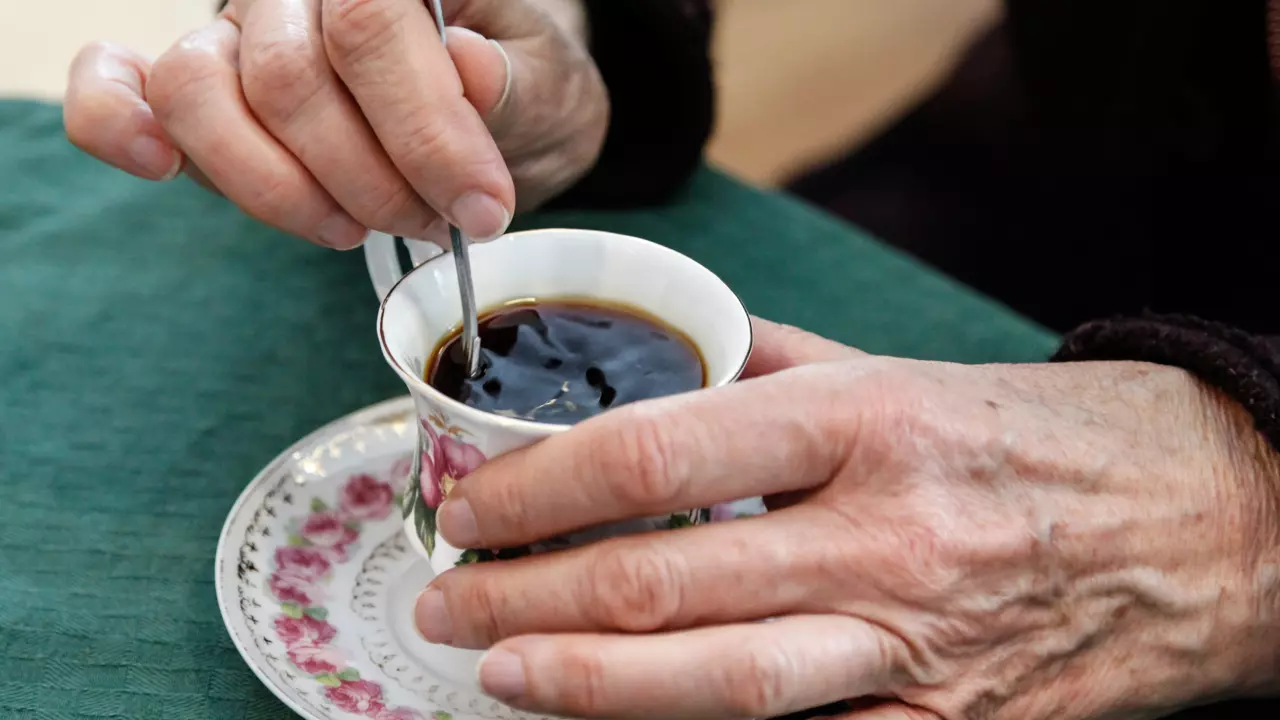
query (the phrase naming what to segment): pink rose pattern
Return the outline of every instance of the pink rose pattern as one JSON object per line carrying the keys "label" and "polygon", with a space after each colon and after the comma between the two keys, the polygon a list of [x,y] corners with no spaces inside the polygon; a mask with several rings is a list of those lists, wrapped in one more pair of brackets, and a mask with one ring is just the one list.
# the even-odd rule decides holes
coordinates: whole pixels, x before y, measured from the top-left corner
{"label": "pink rose pattern", "polygon": [[347,682],[335,687],[326,688],[325,695],[341,709],[350,713],[374,717],[385,709],[382,700],[382,689],[378,684],[364,680],[359,680],[352,682]]}
{"label": "pink rose pattern", "polygon": [[301,672],[311,676],[324,686],[324,696],[337,708],[347,713],[376,720],[448,720],[448,713],[433,713],[429,718],[410,708],[388,707],[380,684],[360,678],[358,670],[350,666],[340,649],[332,644],[337,635],[337,628],[327,622],[328,612],[323,606],[324,590],[331,578],[334,564],[347,561],[347,547],[357,541],[363,521],[385,518],[392,510],[396,496],[391,485],[367,474],[358,474],[349,478],[340,490],[337,509],[332,509],[319,500],[314,500],[309,514],[297,523],[287,546],[276,549],[269,585],[270,591],[281,604],[281,613],[273,618],[273,627],[291,663]]}
{"label": "pink rose pattern", "polygon": [[422,464],[421,491],[427,508],[435,509],[441,504],[455,483],[474,471],[487,460],[485,456],[476,446],[465,442],[450,434],[437,432],[429,420],[421,420],[421,426],[431,441],[431,448],[422,454]]}
{"label": "pink rose pattern", "polygon": [[299,619],[285,615],[276,616],[274,625],[279,639],[289,647],[307,645],[323,645],[333,640],[336,635],[336,629],[327,622],[305,615]]}
{"label": "pink rose pattern", "polygon": [[340,500],[341,511],[348,517],[360,520],[384,519],[391,510],[395,495],[390,486],[367,474],[353,476],[343,488]]}
{"label": "pink rose pattern", "polygon": [[348,519],[338,512],[331,511],[314,512],[303,521],[299,534],[310,546],[327,549],[338,561],[346,560],[345,547],[357,539],[358,533],[349,523]]}

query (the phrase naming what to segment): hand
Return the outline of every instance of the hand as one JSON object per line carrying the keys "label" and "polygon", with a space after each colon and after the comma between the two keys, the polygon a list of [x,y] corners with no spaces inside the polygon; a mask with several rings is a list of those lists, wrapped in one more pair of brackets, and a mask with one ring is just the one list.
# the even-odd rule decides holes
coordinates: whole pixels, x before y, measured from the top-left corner
{"label": "hand", "polygon": [[590,168],[600,151],[608,122],[608,97],[585,44],[581,24],[556,21],[574,8],[563,0],[456,0],[444,3],[449,27],[447,49],[423,0],[233,0],[215,22],[186,36],[154,63],[119,46],[99,44],[84,49],[73,64],[65,104],[65,126],[72,142],[99,159],[146,179],[167,180],[183,169],[264,222],[331,248],[358,247],[370,229],[448,244],[445,218],[479,241],[502,234],[516,209],[539,205],[565,189]]}
{"label": "hand", "polygon": [[496,459],[460,483],[439,510],[440,533],[458,547],[507,547],[598,523],[764,494],[774,509],[765,516],[605,542],[563,552],[453,570],[437,578],[417,602],[417,625],[427,639],[472,648],[492,647],[479,666],[485,691],[522,709],[572,716],[626,718],[768,717],[849,698],[863,701],[848,720],[1066,720],[1089,717],[1147,717],[1210,697],[1276,690],[1276,610],[1277,461],[1242,411],[1179,370],[1135,363],[974,367],[862,356],[827,341],[760,322],[751,379],[729,387],[620,408],[525,450]]}

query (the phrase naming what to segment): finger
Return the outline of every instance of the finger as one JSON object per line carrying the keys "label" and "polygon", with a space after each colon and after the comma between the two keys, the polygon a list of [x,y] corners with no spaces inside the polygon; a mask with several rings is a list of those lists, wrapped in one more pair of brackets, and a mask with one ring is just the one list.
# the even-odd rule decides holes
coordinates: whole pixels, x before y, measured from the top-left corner
{"label": "finger", "polygon": [[[438,510],[439,531],[455,547],[514,547],[572,530],[629,518],[655,516],[750,497],[813,488],[825,484],[842,463],[843,449],[837,439],[852,435],[856,398],[834,398],[831,389],[840,372],[817,366],[737,384],[618,408],[525,449],[491,460],[458,484]],[[842,433],[835,437],[830,428],[840,426]]]}
{"label": "finger", "polygon": [[368,231],[343,211],[302,165],[259,124],[244,101],[238,70],[239,29],[224,16],[205,28],[191,33],[156,61],[147,89],[147,100],[166,131],[217,188],[250,215],[283,230],[331,248],[348,250],[361,244]]}
{"label": "finger", "polygon": [[322,26],[327,50],[335,70],[350,90],[394,164],[429,205],[475,240],[491,239],[506,231],[515,208],[514,186],[504,160],[479,114],[465,98],[462,84],[425,5],[419,0],[325,0]]}
{"label": "finger", "polygon": [[500,115],[510,94],[512,77],[510,59],[502,45],[497,40],[490,40],[468,28],[450,27],[447,31],[448,38],[446,47],[460,78],[465,96],[491,129],[490,119]]}
{"label": "finger", "polygon": [[868,355],[862,351],[827,339],[792,326],[775,323],[758,317],[752,317],[753,345],[751,354],[743,376],[748,378],[771,374],[797,366],[851,359]]}
{"label": "finger", "polygon": [[891,682],[897,652],[876,627],[846,616],[794,616],[767,623],[720,626],[663,635],[584,635],[528,636],[504,642],[487,653],[479,664],[479,679],[487,695],[527,711],[583,718],[751,718],[775,716],[879,691]]}
{"label": "finger", "polygon": [[242,13],[241,72],[244,95],[255,117],[309,170],[319,184],[361,225],[393,235],[421,239],[437,217],[401,175],[379,143],[356,104],[329,65],[320,28],[320,0],[257,2],[250,13]]}
{"label": "finger", "polygon": [[[465,3],[445,3],[447,48],[462,82],[464,94],[497,137],[508,132],[516,122],[537,123],[542,121],[540,110],[556,103],[546,103],[547,70],[552,62],[535,38],[564,30],[557,27],[552,15],[565,12],[548,7],[546,3],[512,3],[505,0],[472,0]],[[524,104],[520,113],[514,110],[517,85],[527,89],[523,92],[533,101]],[[518,54],[523,45],[532,50],[524,54],[525,62],[517,68],[507,48],[508,43]],[[584,52],[580,60],[591,63],[589,56]]]}
{"label": "finger", "polygon": [[[505,638],[532,633],[575,632],[651,632],[825,610],[828,598],[813,591],[835,561],[826,550],[841,533],[835,517],[821,508],[805,507],[783,513],[669,532],[617,538],[584,547],[511,561],[460,567],[436,578],[416,603],[415,617],[420,633],[432,642],[479,650]],[[761,572],[760,568],[781,568],[776,572]]]}
{"label": "finger", "polygon": [[145,100],[145,88],[151,63],[139,54],[118,45],[98,43],[86,47],[78,53],[71,66],[64,106],[64,124],[69,140],[77,147],[100,160],[136,176],[152,180],[170,180],[181,170],[183,158],[151,111]]}

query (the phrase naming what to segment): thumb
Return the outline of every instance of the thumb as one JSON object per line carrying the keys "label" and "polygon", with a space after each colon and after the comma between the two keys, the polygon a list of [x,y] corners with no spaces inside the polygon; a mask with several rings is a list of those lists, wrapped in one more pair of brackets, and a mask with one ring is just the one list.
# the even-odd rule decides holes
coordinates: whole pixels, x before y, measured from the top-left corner
{"label": "thumb", "polygon": [[752,352],[743,376],[748,378],[771,374],[799,366],[852,359],[867,356],[865,352],[827,339],[792,326],[775,323],[758,317],[752,317],[753,341]]}

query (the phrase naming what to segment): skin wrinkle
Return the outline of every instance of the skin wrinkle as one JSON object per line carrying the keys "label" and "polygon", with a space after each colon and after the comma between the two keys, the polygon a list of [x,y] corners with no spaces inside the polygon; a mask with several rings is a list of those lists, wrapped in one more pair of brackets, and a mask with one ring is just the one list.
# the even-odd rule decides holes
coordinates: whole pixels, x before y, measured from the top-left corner
{"label": "skin wrinkle", "polygon": [[[1190,615],[1217,601],[1217,593],[1205,591],[1201,596],[1179,597],[1171,587],[1165,574],[1153,569],[1140,568],[1124,572],[1117,572],[1078,582],[1076,594],[1099,595],[1101,600],[1078,600],[1066,603],[1077,615],[1073,618],[1064,613],[1059,628],[1049,627],[1038,645],[1033,644],[1028,652],[1036,659],[1029,668],[1017,668],[1018,662],[1006,661],[1014,666],[1005,672],[1024,678],[1005,690],[991,688],[975,693],[974,698],[960,710],[961,717],[994,717],[1016,694],[1019,687],[1028,683],[1028,679],[1069,661],[1075,653],[1094,644],[1097,639],[1122,620],[1134,605],[1149,606],[1151,612]],[[1031,593],[1036,604],[1049,605],[1065,594],[1064,582],[1065,572],[1053,559],[1057,542],[1065,524],[1059,521],[1041,520],[1039,527],[1047,527],[1046,538],[1033,543],[1033,555],[1041,557],[1038,566],[1048,565],[1050,574],[1054,576],[1046,590]],[[916,435],[915,456],[939,467],[954,467],[955,459],[938,450],[936,441]],[[969,475],[980,483],[999,486],[1007,479],[993,470],[999,462],[987,462],[978,454],[968,465]],[[1013,479],[1019,481],[1025,476],[1045,474],[1041,463],[1029,462]],[[1193,635],[1186,650],[1202,646],[1207,630]],[[992,608],[978,606],[961,615],[990,613]],[[989,445],[1006,451],[1010,445],[1007,434],[1000,442]],[[935,653],[916,650],[916,655],[926,657]],[[1014,604],[1022,599],[1014,593]],[[1107,463],[1099,463],[1099,469],[1105,468]]]}

